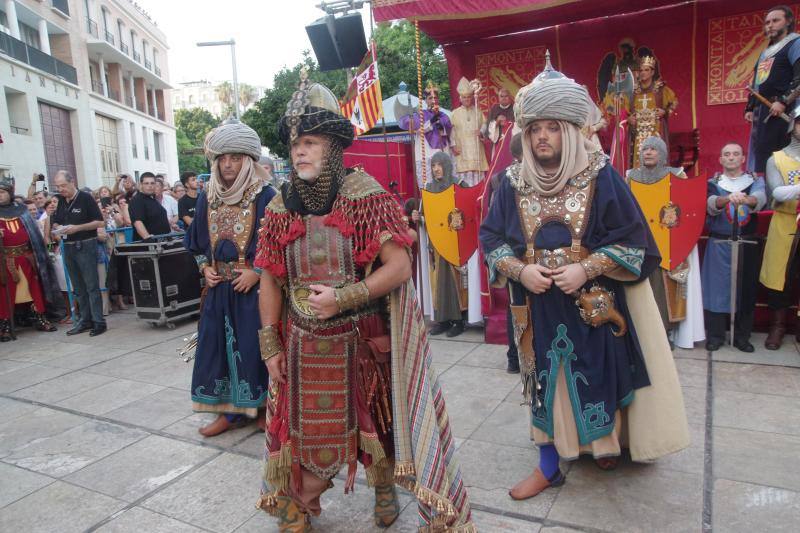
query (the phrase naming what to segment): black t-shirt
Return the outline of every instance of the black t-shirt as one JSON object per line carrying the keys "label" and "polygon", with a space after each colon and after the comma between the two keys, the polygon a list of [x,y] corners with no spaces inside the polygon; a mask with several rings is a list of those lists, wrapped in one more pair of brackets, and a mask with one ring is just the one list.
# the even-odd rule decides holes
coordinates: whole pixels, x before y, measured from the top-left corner
{"label": "black t-shirt", "polygon": [[[70,201],[58,194],[58,205],[53,218],[53,223],[63,226],[85,224],[94,221],[104,221],[103,216],[93,197],[88,193],[79,190],[74,198]],[[66,236],[66,242],[72,242],[97,238],[97,229],[82,231]]]}
{"label": "black t-shirt", "polygon": [[197,195],[193,198],[186,194],[178,200],[178,217],[180,221],[183,221],[184,217],[188,216],[194,220],[197,201]]}
{"label": "black t-shirt", "polygon": [[[132,198],[129,204],[129,210],[131,222],[141,221],[147,230],[152,235],[158,235],[170,233],[171,229],[167,216],[166,211],[154,197],[143,193],[139,193]],[[142,239],[138,232],[134,230],[134,240],[138,241]]]}

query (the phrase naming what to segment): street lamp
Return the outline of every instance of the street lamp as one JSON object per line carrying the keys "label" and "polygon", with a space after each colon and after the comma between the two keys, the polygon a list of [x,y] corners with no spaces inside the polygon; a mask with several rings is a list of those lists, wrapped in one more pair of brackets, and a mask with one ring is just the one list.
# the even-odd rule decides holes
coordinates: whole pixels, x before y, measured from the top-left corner
{"label": "street lamp", "polygon": [[234,114],[236,119],[240,119],[239,106],[239,91],[237,73],[235,50],[235,41],[232,37],[229,41],[196,42],[197,47],[219,46],[231,46],[232,62],[233,88]]}

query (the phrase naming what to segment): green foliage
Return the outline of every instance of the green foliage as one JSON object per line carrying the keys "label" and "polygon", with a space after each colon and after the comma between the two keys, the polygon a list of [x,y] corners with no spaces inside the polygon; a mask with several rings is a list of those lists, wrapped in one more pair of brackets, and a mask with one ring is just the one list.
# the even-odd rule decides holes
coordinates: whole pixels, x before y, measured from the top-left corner
{"label": "green foliage", "polygon": [[220,123],[219,119],[209,112],[201,108],[193,108],[189,109],[180,109],[175,112],[174,118],[176,129],[176,136],[179,160],[179,172],[189,171],[206,172],[206,160],[203,155],[192,153],[203,146],[203,142],[206,134]]}
{"label": "green foliage", "polygon": [[[263,144],[276,156],[288,158],[288,150],[280,141],[277,131],[278,124],[298,84],[300,69],[304,66],[308,69],[309,79],[324,84],[339,98],[344,97],[347,87],[347,76],[344,70],[321,72],[307,49],[301,62],[292,67],[284,67],[274,76],[273,87],[265,91],[265,96],[242,116],[242,120],[258,133]],[[405,81],[411,94],[417,95],[417,75],[414,25],[406,21],[392,23],[381,23],[375,29],[373,36],[375,40],[381,80],[381,88],[384,99],[397,93],[400,81]],[[423,88],[429,80],[440,88],[441,106],[450,108],[449,80],[443,51],[434,41],[421,33],[421,56]]]}
{"label": "green foliage", "polygon": [[[411,95],[418,95],[415,36],[414,25],[404,20],[399,22],[378,24],[373,33],[380,70],[381,88],[384,99],[397,93],[400,82],[405,82]],[[421,32],[420,37],[422,76],[423,90],[429,81],[440,88],[440,105],[450,110],[450,95],[448,71],[443,51],[437,43]]]}

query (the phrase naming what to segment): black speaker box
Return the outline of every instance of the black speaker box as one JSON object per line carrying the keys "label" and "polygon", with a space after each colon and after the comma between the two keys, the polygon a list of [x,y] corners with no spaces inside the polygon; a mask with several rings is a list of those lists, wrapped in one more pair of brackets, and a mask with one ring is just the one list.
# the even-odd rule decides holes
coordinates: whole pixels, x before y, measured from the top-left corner
{"label": "black speaker box", "polygon": [[325,71],[358,66],[367,52],[367,47],[361,15],[357,12],[336,17],[329,15],[316,21],[306,27],[307,33],[318,62],[320,70]]}

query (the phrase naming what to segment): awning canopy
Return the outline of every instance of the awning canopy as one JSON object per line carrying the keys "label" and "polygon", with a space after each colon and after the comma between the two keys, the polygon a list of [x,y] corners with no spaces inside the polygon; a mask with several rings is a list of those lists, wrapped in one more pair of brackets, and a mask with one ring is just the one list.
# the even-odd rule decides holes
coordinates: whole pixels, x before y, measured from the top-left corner
{"label": "awning canopy", "polygon": [[376,22],[400,19],[419,19],[422,31],[441,44],[446,44],[539,29],[583,20],[614,16],[620,14],[691,2],[671,0],[463,0],[456,2],[449,0],[373,0],[373,11]]}

